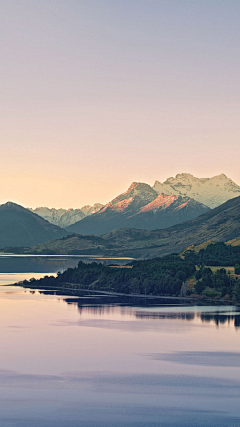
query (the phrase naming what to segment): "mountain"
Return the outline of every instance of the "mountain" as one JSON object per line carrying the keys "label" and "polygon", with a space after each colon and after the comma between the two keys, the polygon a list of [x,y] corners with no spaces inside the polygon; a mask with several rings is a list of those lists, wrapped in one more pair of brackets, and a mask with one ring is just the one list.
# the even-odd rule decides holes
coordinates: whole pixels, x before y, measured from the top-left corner
{"label": "mountain", "polygon": [[240,187],[225,175],[223,174],[210,178],[197,178],[190,174],[186,173],[182,173],[168,179],[163,183],[156,181],[152,188],[158,193],[171,194],[185,196],[192,198],[201,203],[211,208],[217,207],[228,200],[235,197],[240,196]]}
{"label": "mountain", "polygon": [[37,214],[51,223],[56,225],[62,228],[65,228],[78,221],[79,221],[87,216],[91,215],[101,209],[105,205],[99,204],[101,203],[97,203],[92,206],[87,205],[79,209],[59,209],[43,207],[39,207],[35,209],[28,208],[31,211]]}
{"label": "mountain", "polygon": [[240,240],[240,196],[226,202],[220,206],[211,210],[196,218],[163,230],[146,231],[144,230],[128,229],[116,230],[103,236],[111,247],[121,248],[120,254],[123,255],[131,254],[131,256],[142,256],[146,257],[153,256],[161,256],[170,253],[179,252],[191,245],[200,244],[210,240],[216,242],[227,242],[231,241],[236,242]]}
{"label": "mountain", "polygon": [[[79,209],[59,209],[44,207],[40,207],[30,210],[42,217],[51,223],[63,228],[67,228],[89,216],[98,212],[104,208],[109,215],[111,211],[117,213],[122,212],[125,216],[129,216],[139,214],[138,210],[148,204],[153,202],[160,194],[171,196],[182,196],[182,203],[187,202],[187,198],[192,199],[210,208],[218,206],[230,199],[240,195],[240,187],[236,184],[224,174],[210,178],[197,178],[187,173],[183,173],[167,179],[163,184],[158,181],[151,188],[148,184],[140,183],[133,183],[131,187],[124,193],[116,198],[105,206],[97,202],[93,206],[87,205]],[[93,232],[97,234],[108,232],[111,229],[128,226],[133,227],[145,228],[149,229],[149,222],[153,223],[150,229],[159,228],[164,228],[182,222],[181,215],[183,220],[190,219],[204,212],[201,207],[199,212],[200,205],[194,204],[193,200],[187,207],[187,217],[185,217],[185,211],[179,209],[178,215],[172,213],[169,215],[171,209],[167,210],[165,216],[162,211],[160,220],[159,214],[155,215],[157,211],[153,209],[151,214],[138,217],[131,221],[122,221],[122,216],[107,219],[112,222],[110,228],[105,226],[106,218],[101,217],[102,224],[100,230],[95,225],[95,219],[91,222],[86,221],[81,228],[77,227],[70,230],[76,232]],[[156,201],[156,209],[161,207],[157,205],[160,199]],[[174,205],[181,204],[181,198]],[[126,200],[133,196],[135,200]],[[132,186],[132,190],[133,194],[130,195]],[[191,213],[192,208],[195,213]]]}
{"label": "mountain", "polygon": [[9,247],[19,247],[23,246],[28,247],[43,242],[54,239],[58,239],[67,235],[68,233],[64,230],[50,223],[34,213],[33,213],[19,205],[11,202],[8,202],[0,206],[0,248]]}
{"label": "mountain", "polygon": [[[78,236],[77,244],[74,243],[75,236],[70,236],[64,239],[64,247],[62,240],[54,241],[54,253],[73,253],[74,249],[80,253],[92,253],[88,251],[97,249],[97,253],[110,256],[129,256],[146,258],[160,256],[171,253],[179,252],[192,245],[200,244],[209,241],[218,242],[222,241],[236,244],[240,242],[240,196],[226,202],[220,206],[209,211],[196,218],[166,229],[158,230],[142,230],[129,228],[117,229],[100,237],[101,240],[90,242],[95,236]],[[52,242],[49,242],[44,245],[45,254],[49,248],[53,248]],[[41,247],[33,249],[37,252],[41,253]],[[86,240],[88,246],[86,249]]]}
{"label": "mountain", "polygon": [[200,215],[210,209],[199,202],[184,196],[158,194],[149,184],[133,182],[127,191],[115,198],[96,213],[79,221],[67,228],[69,232],[82,234],[83,235],[90,234],[99,235],[107,233],[115,229],[125,227],[137,228],[151,230],[158,228],[165,228],[182,222]]}
{"label": "mountain", "polygon": [[95,204],[91,206],[92,205],[87,205],[83,206],[80,210],[86,215],[84,216],[88,216],[93,214],[99,211],[104,205],[99,203],[95,203]]}

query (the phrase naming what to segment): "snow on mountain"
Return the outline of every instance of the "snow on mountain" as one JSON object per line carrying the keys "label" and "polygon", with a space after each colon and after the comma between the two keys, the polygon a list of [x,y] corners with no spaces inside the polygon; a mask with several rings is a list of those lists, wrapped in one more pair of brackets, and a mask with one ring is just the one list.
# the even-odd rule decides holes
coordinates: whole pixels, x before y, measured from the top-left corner
{"label": "snow on mountain", "polygon": [[99,212],[100,213],[112,211],[118,212],[122,212],[126,214],[136,213],[136,210],[142,207],[151,202],[156,198],[157,194],[149,184],[133,182],[126,192],[121,194],[111,201],[104,206]]}
{"label": "snow on mountain", "polygon": [[[178,196],[173,195],[169,195],[159,194],[152,202],[146,205],[142,208],[140,210],[138,213],[138,214],[151,211],[154,211],[160,208],[165,209],[169,207],[172,203],[178,199]],[[190,200],[189,198],[186,203]]]}
{"label": "snow on mountain", "polygon": [[111,231],[118,228],[127,227],[145,229],[150,230],[160,228],[165,228],[193,218],[206,212],[210,209],[202,204],[186,196],[158,194],[149,184],[133,182],[126,192],[123,193],[108,203],[96,213],[73,224],[68,229],[68,231],[81,234],[91,234],[100,235]]}
{"label": "snow on mountain", "polygon": [[60,227],[65,228],[75,223],[76,222],[81,220],[87,216],[91,215],[96,212],[104,206],[101,204],[97,203],[92,206],[87,205],[80,209],[59,209],[43,207],[39,207],[35,209],[28,209],[37,214],[51,223]]}
{"label": "snow on mountain", "polygon": [[156,181],[152,188],[159,194],[178,195],[190,197],[198,201],[211,208],[217,207],[218,206],[230,199],[240,195],[240,187],[229,178],[223,174],[209,178],[197,178],[190,174],[186,173],[182,173],[168,179],[163,183]]}
{"label": "snow on mountain", "polygon": [[105,205],[99,203],[95,203],[93,206],[87,205],[86,205],[80,209],[85,215],[86,216],[88,216],[97,212]]}
{"label": "snow on mountain", "polygon": [[[58,209],[43,207],[29,210],[39,215],[50,222],[63,228],[73,226],[76,232],[96,230],[98,235],[98,227],[96,221],[102,220],[106,225],[104,225],[104,231],[113,225],[117,227],[123,224],[123,217],[128,218],[138,215],[142,218],[142,214],[149,212],[156,213],[162,211],[161,215],[162,217],[164,209],[170,215],[171,210],[171,217],[176,208],[181,214],[177,220],[178,222],[183,219],[183,212],[187,211],[189,217],[200,215],[206,207],[213,208],[218,206],[230,199],[240,195],[240,187],[229,178],[223,174],[210,178],[197,178],[190,174],[186,173],[182,173],[168,179],[162,183],[157,180],[152,187],[145,183],[133,182],[126,192],[121,194],[104,206],[98,203],[92,206],[88,205],[84,206],[80,209]],[[145,214],[145,225],[148,229],[147,217]],[[85,217],[92,217],[91,224]],[[81,227],[77,225],[83,220]],[[112,225],[107,226],[109,220]],[[138,217],[137,223],[141,225]],[[121,214],[117,219],[116,214]],[[174,218],[173,222],[176,220],[175,213]],[[93,223],[97,225],[92,228]],[[96,214],[100,215],[95,219]],[[74,231],[73,228],[68,229]],[[115,215],[113,219],[112,214]],[[198,201],[201,205],[197,204]]]}

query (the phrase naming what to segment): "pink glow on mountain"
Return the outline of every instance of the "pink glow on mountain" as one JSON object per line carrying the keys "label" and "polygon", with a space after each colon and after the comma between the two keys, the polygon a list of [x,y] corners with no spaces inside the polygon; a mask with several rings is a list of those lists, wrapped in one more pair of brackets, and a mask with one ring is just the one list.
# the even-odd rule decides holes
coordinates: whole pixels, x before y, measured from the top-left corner
{"label": "pink glow on mountain", "polygon": [[159,194],[156,199],[155,199],[150,203],[143,207],[139,212],[139,213],[151,211],[159,207],[161,207],[164,209],[165,209],[171,205],[174,201],[178,199],[178,197],[180,196]]}
{"label": "pink glow on mountain", "polygon": [[125,199],[123,200],[115,203],[114,200],[105,205],[103,209],[102,208],[101,213],[107,210],[108,208],[114,211],[121,212],[125,210],[133,200],[133,197],[129,197],[131,198]]}
{"label": "pink glow on mountain", "polygon": [[187,207],[187,205],[190,201],[191,200],[193,199],[189,199],[184,203],[175,208],[175,210],[179,210],[185,207],[186,205]]}

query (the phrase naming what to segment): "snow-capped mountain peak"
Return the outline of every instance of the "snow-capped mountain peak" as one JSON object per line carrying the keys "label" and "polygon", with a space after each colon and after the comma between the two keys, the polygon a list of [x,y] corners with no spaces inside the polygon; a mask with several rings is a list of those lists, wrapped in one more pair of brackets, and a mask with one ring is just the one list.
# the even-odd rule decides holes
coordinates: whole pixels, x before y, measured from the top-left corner
{"label": "snow-capped mountain peak", "polygon": [[133,182],[130,186],[126,192],[122,193],[122,195],[118,196],[118,197],[127,195],[143,197],[144,196],[151,195],[155,195],[153,188],[148,184],[139,182]]}
{"label": "snow-capped mountain peak", "polygon": [[103,207],[100,212],[110,211],[110,210],[118,212],[123,212],[131,215],[132,212],[136,213],[136,209],[139,209],[144,206],[148,203],[152,202],[157,196],[156,191],[149,185],[145,183],[133,182],[130,186],[127,191],[121,194],[114,199]]}
{"label": "snow-capped mountain peak", "polygon": [[187,196],[196,200],[211,208],[218,206],[230,199],[240,195],[240,187],[224,174],[217,175],[211,178],[197,178],[188,173],[183,173],[181,174],[177,174],[175,178],[171,177],[162,183],[158,181],[156,181],[152,188],[158,193],[164,193],[170,195],[172,194],[177,195]]}
{"label": "snow-capped mountain peak", "polygon": [[74,208],[66,209],[59,209],[43,207],[39,207],[35,209],[28,208],[29,210],[37,214],[45,219],[51,223],[63,228],[65,228],[84,218],[97,212],[104,206],[98,202],[92,206],[87,205],[82,208],[78,209],[72,209]]}

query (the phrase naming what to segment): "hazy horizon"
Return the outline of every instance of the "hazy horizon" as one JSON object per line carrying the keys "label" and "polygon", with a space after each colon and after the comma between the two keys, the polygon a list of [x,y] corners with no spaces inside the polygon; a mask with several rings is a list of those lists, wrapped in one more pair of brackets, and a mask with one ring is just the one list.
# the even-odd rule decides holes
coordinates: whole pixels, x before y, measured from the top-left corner
{"label": "hazy horizon", "polygon": [[[126,191],[131,185],[134,182],[144,183],[142,182],[144,181],[132,181],[128,186],[121,191],[121,192],[114,195],[110,198],[103,202],[99,201],[98,200],[91,204],[87,203],[78,206],[73,203],[73,206],[67,206],[69,207],[63,206],[55,206],[49,205],[49,206],[41,204],[42,205],[34,206],[26,205],[22,205],[23,207],[28,208],[34,209],[42,207],[44,208],[48,208],[53,209],[51,208],[60,209],[79,209],[84,207],[88,205],[93,206],[91,205],[97,204],[99,203],[104,205]],[[194,177],[201,179],[212,178],[223,175],[227,176],[225,175],[227,174],[222,173],[211,177]],[[14,200],[4,200],[0,205],[3,204],[10,202],[19,204],[21,203],[18,203]],[[154,183],[160,180],[155,180],[153,184],[146,182],[144,182],[152,187],[153,187]],[[167,180],[169,178],[174,178],[169,176],[167,178],[162,181],[163,182]],[[186,173],[182,172],[185,174],[190,174],[186,172]],[[179,174],[177,174],[173,176],[175,177]],[[232,179],[230,178],[232,177],[227,177],[228,178]],[[237,182],[234,183],[238,184]]]}
{"label": "hazy horizon", "polygon": [[233,0],[195,2],[171,0],[137,0],[113,2],[109,0],[76,1],[26,0],[2,0],[0,6],[1,64],[1,175],[2,183],[0,203],[12,201],[27,207],[46,206],[60,208],[77,208],[86,204],[105,203],[126,190],[133,181],[153,183],[183,172],[199,177],[211,177],[224,173],[236,183],[240,183],[239,161],[239,137],[240,133],[239,110],[240,85],[239,24],[240,4]]}

